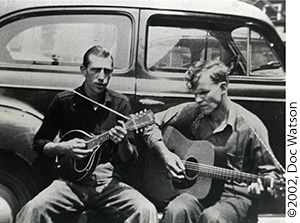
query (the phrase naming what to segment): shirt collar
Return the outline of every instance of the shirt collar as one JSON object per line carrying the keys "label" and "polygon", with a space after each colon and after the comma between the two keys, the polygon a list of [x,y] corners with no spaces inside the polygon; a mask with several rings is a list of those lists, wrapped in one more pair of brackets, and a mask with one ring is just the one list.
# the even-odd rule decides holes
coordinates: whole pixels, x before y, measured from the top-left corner
{"label": "shirt collar", "polygon": [[230,100],[229,103],[229,112],[227,122],[227,124],[231,125],[232,129],[235,130],[236,122],[236,114],[237,116],[236,112],[235,107],[234,107],[232,102]]}
{"label": "shirt collar", "polygon": [[[232,102],[230,100],[229,103],[229,108],[228,117],[225,123],[223,123],[212,132],[215,133],[223,131],[226,127],[228,125],[230,125],[231,126],[233,131],[235,131],[236,127],[235,129],[236,123],[236,111],[234,106]],[[198,118],[202,119],[204,118],[205,120],[205,116],[202,112],[198,117]]]}

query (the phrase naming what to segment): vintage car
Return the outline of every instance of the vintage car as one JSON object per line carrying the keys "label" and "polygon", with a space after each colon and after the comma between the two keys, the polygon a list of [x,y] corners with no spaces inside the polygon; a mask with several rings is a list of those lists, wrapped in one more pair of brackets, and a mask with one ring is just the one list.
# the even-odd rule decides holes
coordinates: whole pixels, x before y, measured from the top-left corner
{"label": "vintage car", "polygon": [[[112,52],[115,62],[113,77],[109,87],[126,95],[130,98],[134,113],[144,109],[150,109],[155,113],[177,104],[194,100],[194,96],[185,85],[185,71],[196,60],[219,59],[231,68],[229,91],[230,98],[254,113],[264,122],[269,131],[270,144],[279,163],[285,167],[285,45],[267,16],[257,8],[242,2],[233,0],[149,1],[82,0],[34,1],[1,0],[0,15],[0,206],[4,208],[0,213],[0,219],[12,219],[24,204],[53,180],[56,174],[52,166],[53,162],[37,156],[32,149],[32,140],[43,119],[43,115],[54,95],[63,90],[72,89],[81,84],[84,79],[79,70],[83,54],[89,47],[98,44],[105,46]],[[284,215],[284,198],[262,205],[259,222],[269,219],[272,223],[283,219]],[[143,191],[143,165],[132,172],[135,176],[127,179]],[[139,150],[143,153],[143,143],[141,139]]]}

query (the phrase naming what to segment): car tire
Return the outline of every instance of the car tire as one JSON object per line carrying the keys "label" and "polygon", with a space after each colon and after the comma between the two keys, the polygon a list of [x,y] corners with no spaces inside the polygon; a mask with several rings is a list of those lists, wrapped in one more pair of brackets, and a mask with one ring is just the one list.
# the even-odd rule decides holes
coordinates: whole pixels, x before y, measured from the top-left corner
{"label": "car tire", "polygon": [[21,208],[27,201],[31,199],[33,195],[31,192],[34,189],[29,187],[30,184],[34,186],[28,176],[22,178],[16,174],[12,173],[1,168],[0,171],[0,206],[2,209],[0,212],[0,223],[9,222],[14,222],[15,217]]}

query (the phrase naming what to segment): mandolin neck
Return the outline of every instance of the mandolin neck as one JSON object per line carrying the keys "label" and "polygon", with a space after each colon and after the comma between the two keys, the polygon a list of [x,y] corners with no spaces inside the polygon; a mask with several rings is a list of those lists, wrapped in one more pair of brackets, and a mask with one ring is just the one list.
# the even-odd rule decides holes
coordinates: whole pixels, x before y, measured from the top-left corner
{"label": "mandolin neck", "polygon": [[111,138],[110,137],[109,131],[105,132],[104,133],[93,138],[87,142],[87,148],[93,148],[97,147]]}

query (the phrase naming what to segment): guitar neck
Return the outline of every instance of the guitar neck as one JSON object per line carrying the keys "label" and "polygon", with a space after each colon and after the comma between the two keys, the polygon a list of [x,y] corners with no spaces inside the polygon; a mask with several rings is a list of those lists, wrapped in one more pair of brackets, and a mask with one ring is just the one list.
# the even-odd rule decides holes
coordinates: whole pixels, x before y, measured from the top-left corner
{"label": "guitar neck", "polygon": [[[245,183],[249,184],[253,182],[257,182],[257,179],[260,178],[264,186],[270,186],[270,180],[269,178],[265,178],[257,175],[233,170],[209,165],[197,163],[193,163],[189,161],[183,161],[185,164],[187,169],[195,171],[197,171],[199,175],[206,177],[214,178],[224,180],[235,181],[241,183]],[[275,189],[277,185],[280,185],[280,181],[275,179],[274,184]]]}
{"label": "guitar neck", "polygon": [[229,169],[212,166],[201,164],[199,164],[201,170],[199,171],[204,175],[213,178],[215,178],[225,180],[235,181],[239,182],[243,182],[247,183],[256,182],[259,176],[257,175],[241,172],[236,171]]}

